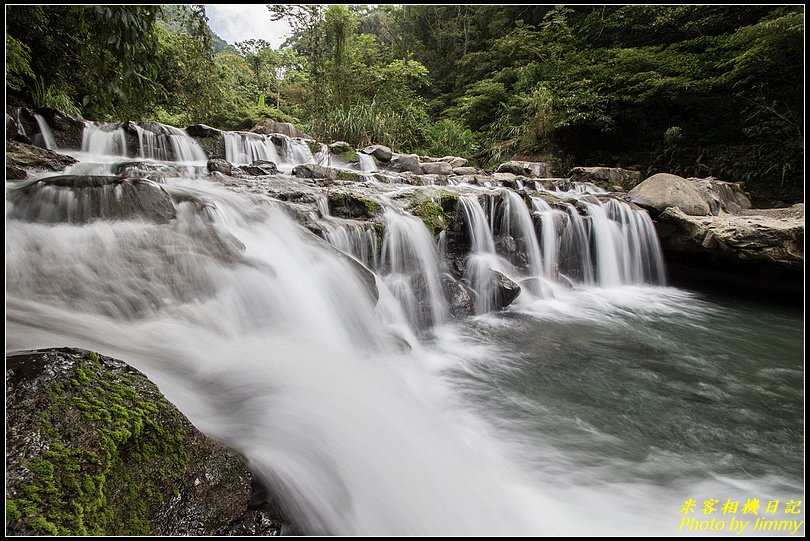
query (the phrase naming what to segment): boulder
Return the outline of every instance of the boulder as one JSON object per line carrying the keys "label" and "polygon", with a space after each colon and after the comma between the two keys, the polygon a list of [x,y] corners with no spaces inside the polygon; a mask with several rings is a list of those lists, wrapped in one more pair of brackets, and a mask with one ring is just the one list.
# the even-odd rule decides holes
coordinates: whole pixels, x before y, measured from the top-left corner
{"label": "boulder", "polygon": [[257,176],[261,176],[274,175],[278,173],[278,170],[276,164],[270,161],[264,160],[256,160],[250,165],[245,165],[241,166],[242,171],[250,175]]}
{"label": "boulder", "polygon": [[449,175],[453,173],[453,168],[449,163],[442,161],[429,163],[427,162],[423,163],[419,163],[420,168],[422,174],[439,175]]}
{"label": "boulder", "polygon": [[328,145],[330,152],[341,154],[347,152],[354,151],[354,149],[349,143],[342,141],[337,141]]}
{"label": "boulder", "polygon": [[14,141],[32,145],[31,137],[35,134],[40,132],[35,117],[30,109],[23,107],[7,107],[6,112],[7,116],[6,127],[6,139],[9,141]]}
{"label": "boulder", "polygon": [[232,164],[224,159],[210,159],[207,164],[207,168],[209,172],[219,172],[225,175],[231,175],[232,169]]}
{"label": "boulder", "polygon": [[27,178],[27,174],[25,170],[21,168],[14,165],[6,165],[6,180],[21,180]]}
{"label": "boulder", "polygon": [[12,166],[20,169],[40,171],[62,171],[68,166],[78,162],[75,158],[35,146],[15,141],[6,141],[6,167]]}
{"label": "boulder", "polygon": [[98,220],[144,220],[156,223],[167,223],[177,215],[170,196],[160,185],[148,179],[107,176],[64,175],[46,178],[27,183],[8,192],[8,200],[15,204],[8,216],[25,221],[55,223],[59,222],[82,223]]}
{"label": "boulder", "polygon": [[780,209],[753,209],[737,215],[723,214],[716,216],[690,216],[677,207],[669,207],[658,216],[656,228],[665,251],[692,254],[708,253],[721,259],[739,262],[764,262],[783,267],[799,270],[803,268],[804,223],[804,204],[797,204],[792,207]]}
{"label": "boulder", "polygon": [[112,168],[112,173],[118,176],[132,178],[145,178],[160,183],[164,182],[165,178],[182,176],[182,168],[169,163],[158,162],[149,160],[134,160],[117,163]]}
{"label": "boulder", "polygon": [[465,318],[475,315],[475,305],[476,293],[464,283],[453,278],[450,274],[445,273],[441,275],[441,281],[444,293],[449,302],[451,315],[456,318]]}
{"label": "boulder", "polygon": [[439,159],[442,163],[443,162],[449,163],[452,168],[464,167],[468,163],[467,159],[455,156],[446,156]]}
{"label": "boulder", "polygon": [[81,150],[82,146],[85,123],[81,120],[76,119],[59,110],[48,108],[39,108],[32,111],[36,114],[39,114],[48,124],[58,149],[67,150]]}
{"label": "boulder", "polygon": [[209,159],[217,159],[226,160],[226,152],[224,138],[221,130],[202,124],[195,124],[186,128],[186,133],[195,139],[201,147]]}
{"label": "boulder", "polygon": [[493,301],[493,309],[499,310],[509,306],[517,297],[521,291],[521,287],[503,274],[495,270],[491,270],[490,280],[492,289],[495,293]]}
{"label": "boulder", "polygon": [[420,174],[422,173],[422,169],[420,165],[419,157],[414,154],[394,154],[389,163],[389,167],[393,170],[399,172],[409,171],[413,173]]}
{"label": "boulder", "polygon": [[505,162],[499,165],[495,172],[498,173],[509,173],[520,176],[525,176],[535,178],[549,178],[551,168],[545,163],[539,162],[514,161]]}
{"label": "boulder", "polygon": [[328,208],[331,215],[337,217],[351,219],[368,220],[381,213],[382,208],[377,202],[349,192],[337,191],[330,191],[327,197]]}
{"label": "boulder", "polygon": [[467,167],[461,166],[463,167],[453,167],[453,174],[463,176],[470,175],[474,175],[478,173],[477,169],[473,167]]}
{"label": "boulder", "polygon": [[316,164],[308,163],[299,165],[293,168],[292,175],[299,178],[312,179],[325,179],[331,181],[358,182],[363,182],[367,179],[361,174],[353,171],[323,166]]}
{"label": "boulder", "polygon": [[692,178],[686,179],[693,183],[701,194],[708,205],[711,215],[718,215],[722,212],[733,214],[739,214],[743,211],[751,208],[751,201],[743,189],[741,184],[722,181],[709,177],[704,179]]}
{"label": "boulder", "polygon": [[6,357],[6,533],[13,535],[137,535],[160,536],[210,535],[278,535],[283,527],[280,513],[259,496],[268,490],[253,477],[244,458],[198,431],[143,374],[121,361],[88,351],[63,348],[14,353]]}
{"label": "boulder", "polygon": [[196,124],[194,125],[188,126],[185,130],[188,135],[192,137],[199,138],[219,137],[222,133],[221,130],[212,127],[204,124]]}
{"label": "boulder", "polygon": [[299,138],[312,139],[311,137],[297,128],[294,124],[286,122],[279,122],[272,120],[265,120],[255,125],[250,131],[254,133],[267,135],[272,134],[282,134],[294,138]]}
{"label": "boulder", "polygon": [[652,212],[654,216],[662,212],[669,207],[676,207],[688,215],[695,216],[706,216],[711,211],[702,194],[693,183],[679,176],[666,173],[658,173],[648,178],[629,192],[630,201]]}
{"label": "boulder", "polygon": [[[633,188],[641,182],[642,176],[641,172],[622,168],[596,167],[574,167],[569,174],[571,182],[588,182],[606,190],[611,191],[629,190]],[[618,186],[621,190],[614,190]]]}
{"label": "boulder", "polygon": [[393,156],[393,152],[389,147],[381,145],[372,145],[368,146],[361,150],[362,153],[374,156],[378,161],[383,162],[388,162],[392,160]]}

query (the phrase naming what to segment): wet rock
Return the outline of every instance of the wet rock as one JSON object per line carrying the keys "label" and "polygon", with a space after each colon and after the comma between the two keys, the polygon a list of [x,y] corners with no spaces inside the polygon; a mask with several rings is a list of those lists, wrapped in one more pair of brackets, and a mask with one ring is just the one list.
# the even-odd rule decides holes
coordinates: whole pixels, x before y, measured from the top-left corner
{"label": "wet rock", "polygon": [[6,141],[6,166],[12,166],[21,169],[39,171],[62,171],[68,166],[78,162],[70,156],[57,153],[53,151],[35,146],[15,141]]}
{"label": "wet rock", "polygon": [[23,107],[7,107],[6,112],[7,116],[6,127],[6,139],[9,141],[14,141],[26,144],[32,144],[31,137],[35,134],[39,133],[39,128],[33,113],[30,109]]}
{"label": "wet rock", "polygon": [[382,209],[377,202],[349,192],[337,191],[332,191],[328,193],[327,201],[329,210],[331,215],[336,217],[352,219],[368,220],[381,213]]}
{"label": "wet rock", "polygon": [[76,119],[57,109],[45,108],[34,109],[33,112],[40,115],[48,124],[50,128],[55,142],[58,149],[69,150],[81,150],[85,125],[83,121]]}
{"label": "wet rock", "polygon": [[510,173],[514,175],[531,177],[534,178],[544,178],[550,176],[550,168],[546,163],[540,162],[514,161],[509,161],[499,165],[495,172],[498,173]]}
{"label": "wet rock", "polygon": [[250,165],[242,165],[241,168],[247,174],[255,176],[261,176],[274,175],[278,173],[278,170],[276,164],[270,161],[264,160],[256,160]]}
{"label": "wet rock", "polygon": [[440,162],[424,163],[419,164],[422,174],[443,175],[449,175],[453,173],[453,169],[451,165],[447,162],[439,161]]}
{"label": "wet rock", "polygon": [[354,148],[348,143],[344,141],[337,141],[329,145],[328,145],[330,152],[341,154],[347,152],[353,152]]}
{"label": "wet rock", "polygon": [[418,156],[414,154],[394,154],[388,165],[393,171],[402,172],[409,171],[416,174],[421,174],[422,170]]}
{"label": "wet rock", "polygon": [[9,215],[14,218],[26,221],[53,223],[61,222],[82,223],[98,220],[144,220],[156,223],[166,223],[175,217],[176,213],[170,196],[160,185],[148,179],[104,176],[63,175],[33,181],[9,191],[8,198],[14,205]]}
{"label": "wet rock", "polygon": [[187,127],[185,131],[189,136],[197,138],[202,138],[217,137],[221,136],[221,130],[212,127],[204,124],[196,124]]}
{"label": "wet rock", "polygon": [[449,302],[451,315],[456,318],[463,318],[475,315],[475,305],[476,293],[464,283],[452,277],[450,274],[445,273],[441,275],[441,280],[444,293]]}
{"label": "wet rock", "polygon": [[221,131],[215,128],[202,124],[196,124],[186,128],[186,133],[196,140],[210,160],[217,159],[226,160],[226,154],[224,138]]}
{"label": "wet rock", "polygon": [[495,270],[491,270],[490,281],[494,292],[495,292],[493,305],[494,309],[499,310],[508,306],[517,298],[521,291],[521,287],[503,274]]}
{"label": "wet rock", "polygon": [[705,216],[709,213],[710,209],[702,194],[693,183],[679,176],[665,173],[658,173],[648,178],[629,192],[630,201],[652,212],[655,216],[670,207],[676,207],[686,214],[693,216]]}
{"label": "wet rock", "polygon": [[21,180],[26,178],[27,174],[25,170],[19,167],[12,165],[6,165],[6,180]]}
{"label": "wet rock", "polygon": [[145,178],[156,182],[161,183],[168,177],[174,177],[181,176],[181,171],[179,167],[168,163],[159,162],[148,160],[134,160],[119,163],[114,166],[112,170],[113,174],[124,177],[133,178]]}
{"label": "wet rock", "polygon": [[458,168],[466,166],[468,162],[468,160],[464,158],[456,156],[445,156],[439,159],[441,162],[445,162],[449,164],[453,169]]}
{"label": "wet rock", "polygon": [[389,147],[381,145],[372,145],[368,146],[361,150],[362,153],[374,156],[379,162],[388,162],[392,160],[393,156],[393,152]]}
{"label": "wet rock", "polygon": [[220,159],[210,159],[207,164],[207,168],[209,172],[219,172],[225,175],[231,175],[232,169],[232,164],[226,160]]}
{"label": "wet rock", "polygon": [[251,509],[251,496],[260,489],[241,456],[199,432],[144,375],[120,360],[77,349],[50,349],[12,354],[6,357],[6,529],[10,535],[206,535],[244,533],[269,535],[281,533],[282,519],[275,507],[260,504]]}

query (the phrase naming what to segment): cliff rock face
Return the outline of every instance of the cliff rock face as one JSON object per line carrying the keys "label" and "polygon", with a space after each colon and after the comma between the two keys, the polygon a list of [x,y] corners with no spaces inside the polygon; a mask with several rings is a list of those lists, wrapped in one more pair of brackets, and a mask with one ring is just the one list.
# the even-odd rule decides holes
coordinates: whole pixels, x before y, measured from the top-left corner
{"label": "cliff rock face", "polygon": [[160,392],[144,375],[119,360],[76,349],[52,349],[12,354],[6,358],[6,521],[7,535],[203,535],[280,534],[280,515],[266,503],[250,506],[251,495],[264,493],[264,488],[253,481],[244,458],[199,432]]}

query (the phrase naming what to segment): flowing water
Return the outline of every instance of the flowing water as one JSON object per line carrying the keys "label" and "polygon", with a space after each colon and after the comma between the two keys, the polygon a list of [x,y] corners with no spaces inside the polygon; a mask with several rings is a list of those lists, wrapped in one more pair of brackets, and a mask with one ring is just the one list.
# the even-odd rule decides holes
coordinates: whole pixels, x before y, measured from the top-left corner
{"label": "flowing water", "polygon": [[[167,178],[163,186],[175,202],[178,217],[166,225],[134,221],[53,224],[16,220],[13,203],[6,201],[6,351],[51,346],[83,347],[123,359],[146,373],[199,428],[246,454],[254,470],[279,494],[288,514],[307,533],[356,534],[650,534],[677,535],[683,501],[696,499],[698,520],[703,500],[803,500],[803,325],[800,313],[705,296],[662,285],[663,269],[643,217],[609,204],[586,203],[589,216],[581,217],[572,206],[553,210],[533,201],[531,209],[508,191],[462,192],[460,200],[472,240],[468,269],[495,269],[516,279],[543,280],[544,295],[525,291],[510,308],[453,322],[439,284],[444,271],[435,241],[421,222],[385,200],[385,232],[380,240],[368,226],[322,215],[326,239],[376,272],[377,301],[350,261],[300,227],[280,205],[194,176]],[[87,150],[121,156],[118,132],[88,127]],[[505,235],[531,248],[522,263],[509,261],[495,251]],[[312,153],[292,144],[284,154],[311,161]],[[572,279],[573,288],[555,279],[558,271]],[[539,236],[528,211],[539,219]],[[592,251],[598,271],[590,275]]]}

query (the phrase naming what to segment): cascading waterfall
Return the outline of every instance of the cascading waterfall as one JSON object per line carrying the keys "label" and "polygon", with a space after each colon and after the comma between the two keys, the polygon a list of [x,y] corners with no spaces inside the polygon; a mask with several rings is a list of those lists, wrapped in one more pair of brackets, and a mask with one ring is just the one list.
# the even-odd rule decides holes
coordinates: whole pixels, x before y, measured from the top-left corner
{"label": "cascading waterfall", "polygon": [[152,160],[188,163],[205,163],[207,159],[205,153],[198,143],[181,129],[155,122],[150,122],[143,125],[132,124],[138,136],[139,146],[139,157]]}
{"label": "cascading waterfall", "polygon": [[387,208],[385,214],[386,225],[380,264],[385,282],[402,305],[403,309],[414,329],[423,330],[443,324],[448,319],[448,305],[441,288],[438,251],[436,244],[423,222],[414,216],[406,215]]}
{"label": "cascading waterfall", "polygon": [[81,152],[91,155],[96,160],[108,161],[112,157],[127,157],[127,150],[126,135],[123,129],[120,125],[111,124],[97,125],[93,123],[87,123],[84,128]]}
{"label": "cascading waterfall", "polygon": [[510,190],[503,190],[500,195],[503,204],[500,225],[498,232],[502,235],[507,235],[513,238],[517,244],[518,251],[525,254],[527,260],[529,276],[541,276],[543,271],[542,257],[534,226],[525,201],[516,193]]}
{"label": "cascading waterfall", "polygon": [[559,258],[560,262],[560,269],[562,273],[572,279],[580,282],[587,286],[592,286],[594,282],[594,273],[589,240],[589,234],[584,221],[573,204],[565,204],[566,213],[569,219],[561,237]]}
{"label": "cascading waterfall", "polygon": [[554,278],[559,271],[558,266],[558,253],[559,251],[556,220],[558,213],[551,208],[545,201],[538,197],[531,197],[531,202],[534,213],[538,216],[541,228],[541,251],[543,255],[543,275],[547,278]]}
{"label": "cascading waterfall", "polygon": [[361,171],[366,172],[376,172],[378,169],[375,161],[373,157],[369,155],[362,153],[358,153],[359,165]]}
{"label": "cascading waterfall", "polygon": [[45,119],[39,114],[34,114],[35,118],[38,125],[44,146],[47,149],[57,149],[57,145],[54,138],[52,131],[49,125]]}
{"label": "cascading waterfall", "polygon": [[249,165],[258,160],[272,161],[278,165],[281,161],[276,146],[271,138],[264,135],[247,132],[223,132],[223,136],[225,147],[225,159],[235,165]]}
{"label": "cascading waterfall", "polygon": [[610,198],[604,205],[608,217],[620,224],[621,236],[621,248],[625,271],[624,283],[633,284],[656,283],[661,284],[665,283],[664,266],[660,246],[652,221],[647,213],[635,211],[628,205]]}

